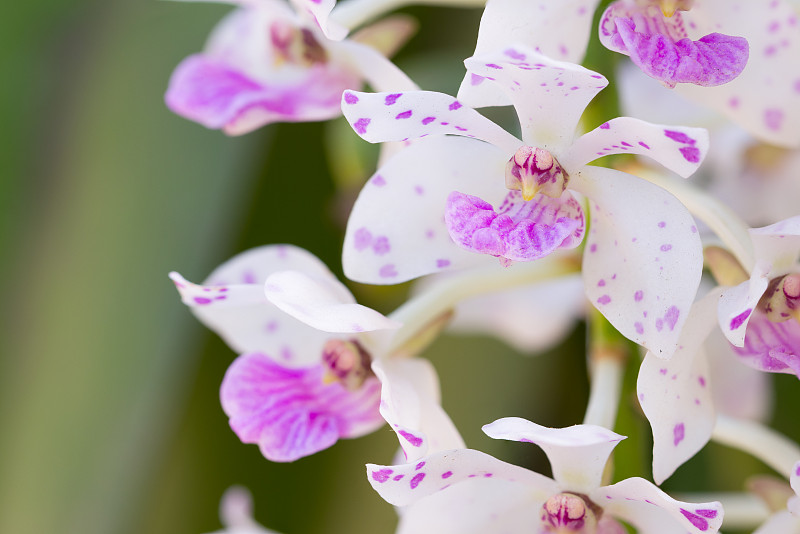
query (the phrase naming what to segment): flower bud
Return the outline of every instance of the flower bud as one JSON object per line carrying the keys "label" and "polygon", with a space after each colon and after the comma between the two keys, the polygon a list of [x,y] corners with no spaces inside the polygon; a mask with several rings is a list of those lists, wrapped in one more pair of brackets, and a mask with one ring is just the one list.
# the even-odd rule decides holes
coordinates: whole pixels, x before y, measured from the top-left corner
{"label": "flower bud", "polygon": [[522,192],[523,199],[527,201],[532,200],[539,192],[553,198],[560,198],[567,185],[567,176],[563,169],[549,152],[543,149],[526,146],[520,147],[507,164],[505,176],[506,187],[511,190],[518,190]]}

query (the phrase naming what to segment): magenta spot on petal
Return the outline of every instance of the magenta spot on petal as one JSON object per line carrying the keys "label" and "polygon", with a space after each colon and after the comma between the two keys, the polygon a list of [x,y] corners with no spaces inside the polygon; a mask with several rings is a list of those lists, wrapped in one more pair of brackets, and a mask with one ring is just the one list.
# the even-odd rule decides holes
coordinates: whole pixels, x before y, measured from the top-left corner
{"label": "magenta spot on petal", "polygon": [[415,470],[418,470],[425,466],[426,462],[425,461],[421,461],[415,466]]}
{"label": "magenta spot on petal", "polygon": [[699,510],[695,510],[695,513],[703,517],[714,519],[718,514],[718,511],[711,509],[697,509]]}
{"label": "magenta spot on petal", "polygon": [[696,141],[683,132],[677,131],[668,130],[664,130],[664,135],[669,138],[679,143],[686,144],[695,145]]}
{"label": "magenta spot on petal", "polygon": [[432,117],[427,117],[423,119],[422,119],[421,123],[424,125],[428,125],[429,124],[435,120],[435,117],[430,116]]}
{"label": "magenta spot on petal", "polygon": [[397,432],[405,439],[414,447],[420,447],[424,441],[420,438],[404,430],[401,430]]}
{"label": "magenta spot on petal", "polygon": [[219,295],[215,297],[214,300],[225,300],[227,297],[224,295]]}
{"label": "magenta spot on petal", "polygon": [[389,252],[391,248],[390,246],[389,239],[385,236],[378,236],[375,240],[372,246],[373,250],[376,255],[383,255]]}
{"label": "magenta spot on petal", "polygon": [[379,276],[385,278],[397,277],[397,272],[393,264],[386,264],[379,269]]}
{"label": "magenta spot on petal", "polygon": [[608,295],[603,295],[597,299],[597,303],[602,305],[606,305],[610,303],[612,298]]}
{"label": "magenta spot on petal", "polygon": [[382,186],[386,185],[386,180],[381,175],[377,175],[372,178],[371,183],[375,186],[380,187],[384,187]]}
{"label": "magenta spot on petal", "polygon": [[359,118],[353,125],[354,130],[359,134],[362,135],[366,133],[366,129],[372,120],[368,118]]}
{"label": "magenta spot on petal", "polygon": [[688,520],[692,525],[702,531],[708,530],[708,521],[699,516],[681,508],[680,511]]}
{"label": "magenta spot on petal", "polygon": [[673,443],[675,447],[684,439],[685,435],[685,428],[683,423],[679,423],[673,427]]}
{"label": "magenta spot on petal", "polygon": [[637,322],[634,323],[634,326],[636,331],[639,335],[643,334],[644,329],[642,323],[637,321]]}
{"label": "magenta spot on petal", "polygon": [[437,259],[436,264],[437,268],[443,268],[447,267],[451,264],[450,260],[444,259]]}
{"label": "magenta spot on petal", "polygon": [[369,246],[372,241],[372,235],[367,228],[363,227],[355,231],[354,238],[354,247],[359,251],[363,250]]}
{"label": "magenta spot on petal", "polygon": [[699,163],[701,154],[700,150],[695,147],[691,147],[687,146],[679,149],[680,153],[683,155],[684,159],[691,163]]}
{"label": "magenta spot on petal", "polygon": [[203,305],[210,304],[212,301],[212,299],[203,297],[194,297],[193,299],[196,304]]}
{"label": "magenta spot on petal", "polygon": [[410,483],[410,487],[411,489],[415,489],[425,477],[425,473],[418,473],[411,479]]}
{"label": "magenta spot on petal", "polygon": [[470,81],[471,85],[476,86],[482,83],[485,79],[485,78],[479,75],[472,73]]}
{"label": "magenta spot on petal", "polygon": [[380,483],[386,482],[389,478],[393,471],[392,469],[380,469],[382,470],[374,471],[371,476],[374,480]]}
{"label": "magenta spot on petal", "polygon": [[400,113],[396,115],[395,119],[406,119],[411,117],[412,115],[412,110],[407,110],[405,111]]}
{"label": "magenta spot on petal", "polygon": [[672,245],[670,244],[665,244],[661,246],[660,249],[662,252],[666,252],[672,249]]}
{"label": "magenta spot on petal", "polygon": [[399,474],[393,477],[394,482],[395,481],[398,481],[404,478],[406,476],[403,474]]}
{"label": "magenta spot on petal", "polygon": [[781,130],[784,114],[782,110],[772,108],[774,109],[766,109],[764,112],[764,120],[766,127],[774,131]]}
{"label": "magenta spot on petal", "polygon": [[752,308],[748,308],[743,312],[733,318],[730,322],[730,329],[735,330],[741,327],[742,325],[750,315],[752,311]]}
{"label": "magenta spot on petal", "polygon": [[389,106],[395,104],[398,99],[402,96],[402,93],[397,93],[395,94],[390,94],[385,97],[385,105]]}
{"label": "magenta spot on petal", "polygon": [[644,148],[648,150],[650,149],[650,146],[645,143],[640,141],[638,144]]}
{"label": "magenta spot on petal", "polygon": [[706,385],[706,381],[704,377],[700,376],[698,377],[698,381],[701,387],[705,387]]}
{"label": "magenta spot on petal", "polygon": [[350,92],[346,92],[345,91],[344,96],[345,103],[350,104],[350,105],[355,104],[359,101],[358,97],[354,94]]}
{"label": "magenta spot on petal", "polygon": [[610,129],[610,125],[607,121],[599,126],[600,129]]}
{"label": "magenta spot on petal", "polygon": [[488,67],[497,70],[502,70],[502,67],[496,64],[490,63],[485,65]]}
{"label": "magenta spot on petal", "polygon": [[593,244],[591,245],[590,246],[590,252],[592,253],[596,252],[597,248],[597,244]]}
{"label": "magenta spot on petal", "polygon": [[453,472],[451,471],[447,471],[441,475],[441,478],[446,479],[452,476],[453,474]]}
{"label": "magenta spot on petal", "polygon": [[523,60],[526,58],[525,54],[513,49],[505,49],[504,54],[515,60]]}
{"label": "magenta spot on petal", "polygon": [[662,331],[664,322],[663,321],[661,318],[657,319],[655,325],[658,332]]}
{"label": "magenta spot on petal", "polygon": [[658,227],[660,228],[664,228],[666,226],[666,222],[664,221],[662,221],[658,223]]}
{"label": "magenta spot on petal", "polygon": [[599,288],[600,287],[604,287],[606,284],[605,280],[601,279],[602,280],[599,280],[597,284]]}
{"label": "magenta spot on petal", "polygon": [[659,371],[660,374],[662,375],[666,375],[668,371],[666,368],[661,368]]}
{"label": "magenta spot on petal", "polygon": [[454,111],[462,107],[462,104],[456,100],[457,101],[455,101],[449,105],[449,110]]}
{"label": "magenta spot on petal", "polygon": [[634,293],[634,299],[636,302],[640,302],[643,298],[643,291],[641,290],[639,290]]}

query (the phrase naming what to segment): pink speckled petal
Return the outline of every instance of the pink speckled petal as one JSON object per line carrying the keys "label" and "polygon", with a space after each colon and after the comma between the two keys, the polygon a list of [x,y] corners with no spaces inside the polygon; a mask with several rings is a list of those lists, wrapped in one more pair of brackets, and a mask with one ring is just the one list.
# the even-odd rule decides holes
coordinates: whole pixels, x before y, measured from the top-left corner
{"label": "pink speckled petal", "polygon": [[443,450],[465,448],[464,442],[450,419],[441,407],[441,403],[438,377],[432,365],[426,360],[421,359],[405,360],[385,360],[373,360],[372,368],[382,384],[380,412],[395,432],[408,462],[415,462],[425,455]]}
{"label": "pink speckled petal", "polygon": [[748,324],[743,346],[738,348],[734,346],[734,350],[744,363],[756,369],[767,372],[793,374],[800,378],[800,324],[793,319],[778,323],[770,321],[762,312],[756,310]]}
{"label": "pink speckled petal", "polygon": [[456,315],[447,327],[452,332],[473,334],[480,333],[496,336],[521,352],[530,353],[539,353],[552,347],[572,331],[578,319],[585,315],[586,305],[582,278],[578,275],[571,275],[530,286],[521,287],[460,302],[456,308]]}
{"label": "pink speckled petal", "polygon": [[571,180],[571,187],[590,198],[591,220],[583,263],[583,271],[587,297],[622,334],[645,347],[659,357],[667,358],[675,351],[679,335],[697,291],[702,271],[702,246],[692,218],[686,208],[671,194],[648,182],[614,170],[595,167],[585,167],[580,178]]}
{"label": "pink speckled petal", "polygon": [[270,245],[252,249],[235,256],[214,270],[201,286],[187,281],[177,273],[170,274],[183,300],[203,324],[220,335],[235,352],[264,352],[288,365],[304,365],[319,361],[322,346],[329,336],[289,316],[268,301],[264,293],[263,283],[272,272],[288,269],[296,269],[321,278],[333,278],[332,274],[320,260],[305,250],[289,245]]}
{"label": "pink speckled petal", "polygon": [[[599,0],[488,0],[482,16],[474,56],[501,51],[512,42],[540,52],[554,59],[581,64],[587,46],[594,13]],[[484,79],[468,72],[461,85],[458,95],[467,104],[474,107],[505,105],[510,103],[508,96],[491,84],[483,83]]]}
{"label": "pink speckled petal", "polygon": [[501,52],[472,57],[465,61],[468,73],[482,76],[487,79],[487,83],[494,83],[509,96],[518,113],[523,139],[527,145],[546,148],[558,158],[563,150],[572,143],[579,120],[586,106],[609,83],[603,76],[575,64],[553,60],[537,52],[521,47],[514,47]]}
{"label": "pink speckled petal", "polygon": [[557,492],[558,486],[554,481],[542,475],[514,465],[503,462],[487,454],[475,450],[463,449],[440,451],[402,465],[386,466],[367,464],[368,479],[373,488],[388,502],[396,506],[406,506],[416,504],[432,495],[475,479],[491,479],[517,483],[533,490],[536,495],[544,501],[551,494]]}
{"label": "pink speckled petal", "polygon": [[675,89],[685,97],[717,110],[762,140],[782,146],[800,147],[800,65],[796,59],[800,54],[800,26],[796,9],[791,2],[784,0],[773,0],[769,2],[754,2],[747,0],[705,0],[695,4],[690,11],[683,13],[691,31],[707,32],[717,31],[731,35],[740,35],[748,40],[750,48],[750,60],[740,76],[727,84],[712,88],[682,85]]}
{"label": "pink speckled petal", "polygon": [[471,108],[465,106],[453,97],[446,94],[426,91],[414,91],[390,93],[365,93],[347,90],[342,97],[342,111],[356,133],[369,142],[402,141],[432,135],[454,135],[479,139],[495,145],[507,153],[506,158],[510,157],[522,144],[519,140]]}
{"label": "pink speckled petal", "polygon": [[648,353],[643,361],[638,377],[637,387],[639,402],[652,428],[653,434],[653,478],[657,484],[661,484],[681,465],[696,454],[709,441],[715,422],[715,410],[711,394],[708,363],[703,346],[703,342],[716,325],[716,306],[721,291],[716,289],[692,306],[687,322],[681,332],[678,348],[670,359],[665,361]]}
{"label": "pink speckled petal", "polygon": [[618,443],[626,438],[597,425],[576,425],[565,428],[547,428],[521,418],[509,417],[500,419],[483,427],[484,432],[492,438],[534,443],[542,448],[550,461],[554,478],[563,490],[587,493],[600,485],[603,472],[609,456]]}
{"label": "pink speckled petal", "polygon": [[574,248],[580,244],[585,230],[584,216],[579,202],[566,190],[558,200],[542,194],[529,201],[524,201],[519,191],[510,191],[498,209],[480,198],[455,191],[448,196],[445,220],[451,239],[461,247],[472,252],[494,256],[513,261],[532,261],[548,255],[560,248]]}
{"label": "pink speckled petal", "polygon": [[636,154],[649,157],[685,178],[693,174],[704,160],[709,148],[709,137],[706,129],[659,125],[627,117],[620,117],[607,122],[576,140],[569,150],[568,154],[560,159],[561,164],[568,168],[574,168],[610,154]]}
{"label": "pink speckled petal", "polygon": [[265,294],[270,302],[286,313],[312,327],[327,332],[350,333],[399,328],[400,324],[372,309],[355,303],[351,294],[338,280],[315,278],[299,271],[283,271],[269,275],[264,286]]}
{"label": "pink speckled petal", "polygon": [[291,2],[299,13],[304,15],[317,24],[325,36],[329,39],[336,41],[344,39],[348,32],[347,28],[330,19],[330,13],[336,4],[336,0],[291,0]]}
{"label": "pink speckled petal", "polygon": [[344,242],[343,265],[346,276],[355,281],[374,284],[394,284],[445,269],[471,266],[498,261],[493,258],[464,251],[451,240],[444,222],[447,195],[456,190],[478,196],[490,202],[499,203],[507,191],[503,185],[507,156],[494,146],[474,140],[454,137],[431,137],[416,142],[393,157],[368,181],[358,197],[350,216]]}
{"label": "pink speckled petal", "polygon": [[800,251],[800,216],[795,216],[765,227],[751,229],[750,233],[753,244],[756,259],[765,262],[769,265],[770,276],[773,277],[788,273],[797,262]]}
{"label": "pink speckled petal", "polygon": [[[725,84],[739,76],[747,63],[749,55],[748,41],[741,37],[717,33],[712,33],[695,40],[685,37],[681,12],[667,19],[656,6],[650,6],[629,16],[615,16],[609,12],[619,11],[616,6],[623,3],[618,2],[609,8],[603,17],[601,37],[612,40],[617,51],[630,56],[631,60],[646,74],[673,88],[677,83],[689,83],[707,87]],[[611,36],[605,35],[607,29],[611,30]]]}
{"label": "pink speckled petal", "polygon": [[340,438],[358,437],[379,428],[384,422],[379,413],[380,383],[374,378],[368,379],[358,391],[350,392],[337,382],[327,384],[323,383],[324,367],[320,365],[303,368],[286,368],[262,353],[250,353],[238,357],[227,371],[221,387],[220,394],[223,409],[230,419],[231,428],[244,443],[257,443],[266,459],[282,462],[293,461],[331,446]]}
{"label": "pink speckled petal", "polygon": [[646,480],[637,477],[624,480],[613,485],[600,488],[589,495],[592,500],[604,508],[606,512],[635,526],[638,532],[653,534],[671,534],[679,532],[687,532],[691,534],[712,534],[718,532],[723,520],[723,510],[720,502],[696,503],[688,503],[675,500]]}
{"label": "pink speckled petal", "polygon": [[759,261],[755,266],[749,280],[733,287],[726,288],[719,301],[718,310],[718,316],[720,328],[724,335],[734,346],[741,347],[744,343],[745,333],[750,319],[760,299],[768,287],[770,275],[768,262]]}

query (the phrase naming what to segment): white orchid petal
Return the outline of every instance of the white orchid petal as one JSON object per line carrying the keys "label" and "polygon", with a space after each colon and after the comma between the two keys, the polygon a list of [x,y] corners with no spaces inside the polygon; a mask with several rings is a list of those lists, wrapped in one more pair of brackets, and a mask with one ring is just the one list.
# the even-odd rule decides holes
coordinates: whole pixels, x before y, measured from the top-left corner
{"label": "white orchid petal", "polygon": [[649,534],[677,534],[681,533],[700,534],[712,534],[718,531],[722,523],[723,511],[720,502],[700,503],[688,503],[675,500],[649,482],[641,478],[629,478],[613,485],[601,488],[591,494],[591,498],[603,507],[606,512],[635,526],[639,532],[645,532]]}
{"label": "white orchid petal", "polygon": [[774,514],[763,524],[752,533],[754,534],[800,534],[800,518],[789,511],[785,510]]}
{"label": "white orchid petal", "polygon": [[685,178],[693,174],[698,168],[708,152],[709,144],[708,132],[704,129],[654,124],[629,117],[620,117],[607,122],[576,140],[571,147],[567,156],[560,160],[565,167],[572,168],[589,163],[605,155],[627,153],[640,155],[649,157]]}
{"label": "white orchid petal", "polygon": [[335,280],[318,280],[298,271],[284,271],[269,275],[264,286],[265,293],[270,302],[288,314],[314,328],[328,332],[349,333],[399,328],[400,324],[371,309],[354,302],[352,296],[342,284]]}
{"label": "white orchid petal", "polygon": [[767,289],[769,282],[769,264],[760,260],[754,268],[750,279],[736,286],[728,288],[724,291],[720,299],[718,309],[718,317],[721,330],[728,340],[737,347],[743,347],[747,326],[760,299]]}
{"label": "white orchid petal", "polygon": [[599,487],[604,469],[609,456],[614,448],[624,437],[602,427],[594,425],[577,425],[565,428],[547,428],[521,418],[510,417],[498,420],[483,427],[484,432],[492,438],[534,443],[542,448],[550,461],[554,477],[564,490],[583,492],[587,492]]}
{"label": "white orchid petal", "polygon": [[499,205],[507,191],[502,184],[507,157],[496,147],[473,140],[451,137],[432,137],[415,143],[398,153],[367,182],[353,208],[344,241],[343,265],[346,276],[355,281],[374,284],[394,284],[445,269],[478,265],[498,261],[491,257],[466,251],[455,244],[450,237],[444,219],[447,197],[455,190],[474,195]]}
{"label": "white orchid petal", "polygon": [[432,135],[442,135],[446,134],[479,139],[495,145],[507,153],[506,158],[510,157],[521,145],[520,141],[473,109],[463,105],[454,97],[441,93],[426,91],[415,91],[388,93],[365,93],[354,91],[345,91],[342,98],[342,111],[356,133],[369,142],[402,141]]}
{"label": "white orchid petal", "polygon": [[336,4],[336,0],[291,0],[297,11],[305,15],[315,22],[327,38],[336,41],[344,39],[348,32],[347,28],[330,19],[330,13]]}
{"label": "white orchid petal", "polygon": [[571,186],[590,198],[591,222],[583,264],[584,279],[587,296],[595,306],[623,335],[647,348],[659,357],[668,358],[675,350],[679,335],[697,291],[702,271],[702,248],[695,224],[687,209],[670,193],[648,182],[614,170],[595,167],[584,167],[579,180],[572,179]]}
{"label": "white orchid petal", "polygon": [[380,413],[396,433],[408,462],[414,462],[425,455],[439,451],[465,447],[463,440],[450,419],[441,406],[438,378],[433,367],[428,361],[420,359],[406,360],[394,360],[385,359],[372,361],[372,369],[382,383]]}
{"label": "white orchid petal", "polygon": [[643,361],[638,377],[637,387],[639,402],[652,428],[654,445],[653,452],[653,478],[659,485],[666,479],[682,464],[697,453],[710,439],[716,416],[711,394],[708,364],[702,344],[716,325],[716,307],[721,291],[716,289],[692,306],[678,342],[678,348],[669,360],[664,360],[648,353]]}
{"label": "white orchid petal", "polygon": [[797,261],[800,250],[800,216],[796,216],[765,227],[751,229],[750,233],[754,248],[756,259],[764,262],[770,266],[769,272],[772,277],[786,273]]}
{"label": "white orchid petal", "polygon": [[539,53],[523,47],[515,47],[492,53],[470,58],[465,61],[468,73],[484,77],[488,83],[494,83],[509,96],[518,113],[523,139],[526,144],[551,151],[558,159],[561,150],[572,142],[580,118],[586,106],[609,83],[603,76],[575,64],[553,60]]}

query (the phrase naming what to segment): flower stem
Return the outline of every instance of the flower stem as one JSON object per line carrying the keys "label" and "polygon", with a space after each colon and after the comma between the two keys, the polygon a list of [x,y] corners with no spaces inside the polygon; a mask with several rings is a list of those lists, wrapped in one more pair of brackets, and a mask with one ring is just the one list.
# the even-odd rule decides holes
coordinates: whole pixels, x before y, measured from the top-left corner
{"label": "flower stem", "polygon": [[625,364],[628,356],[628,341],[593,307],[589,315],[590,326],[589,335],[589,357],[590,390],[589,399],[583,423],[598,425],[613,430],[616,421],[620,398]]}
{"label": "flower stem", "polygon": [[388,316],[404,325],[394,333],[386,353],[390,354],[403,346],[438,317],[450,310],[461,301],[468,298],[521,286],[530,285],[580,271],[580,263],[574,255],[545,258],[532,262],[519,263],[507,268],[501,268],[497,266],[467,270],[430,286],[428,290],[412,298]]}
{"label": "flower stem", "polygon": [[331,15],[334,20],[348,28],[353,29],[384,14],[404,6],[413,5],[432,5],[458,7],[483,7],[487,0],[346,0],[338,4]]}
{"label": "flower stem", "polygon": [[715,442],[737,448],[752,455],[771,467],[788,479],[792,476],[793,467],[800,459],[800,446],[785,436],[757,422],[722,415],[718,415],[712,438]]}

